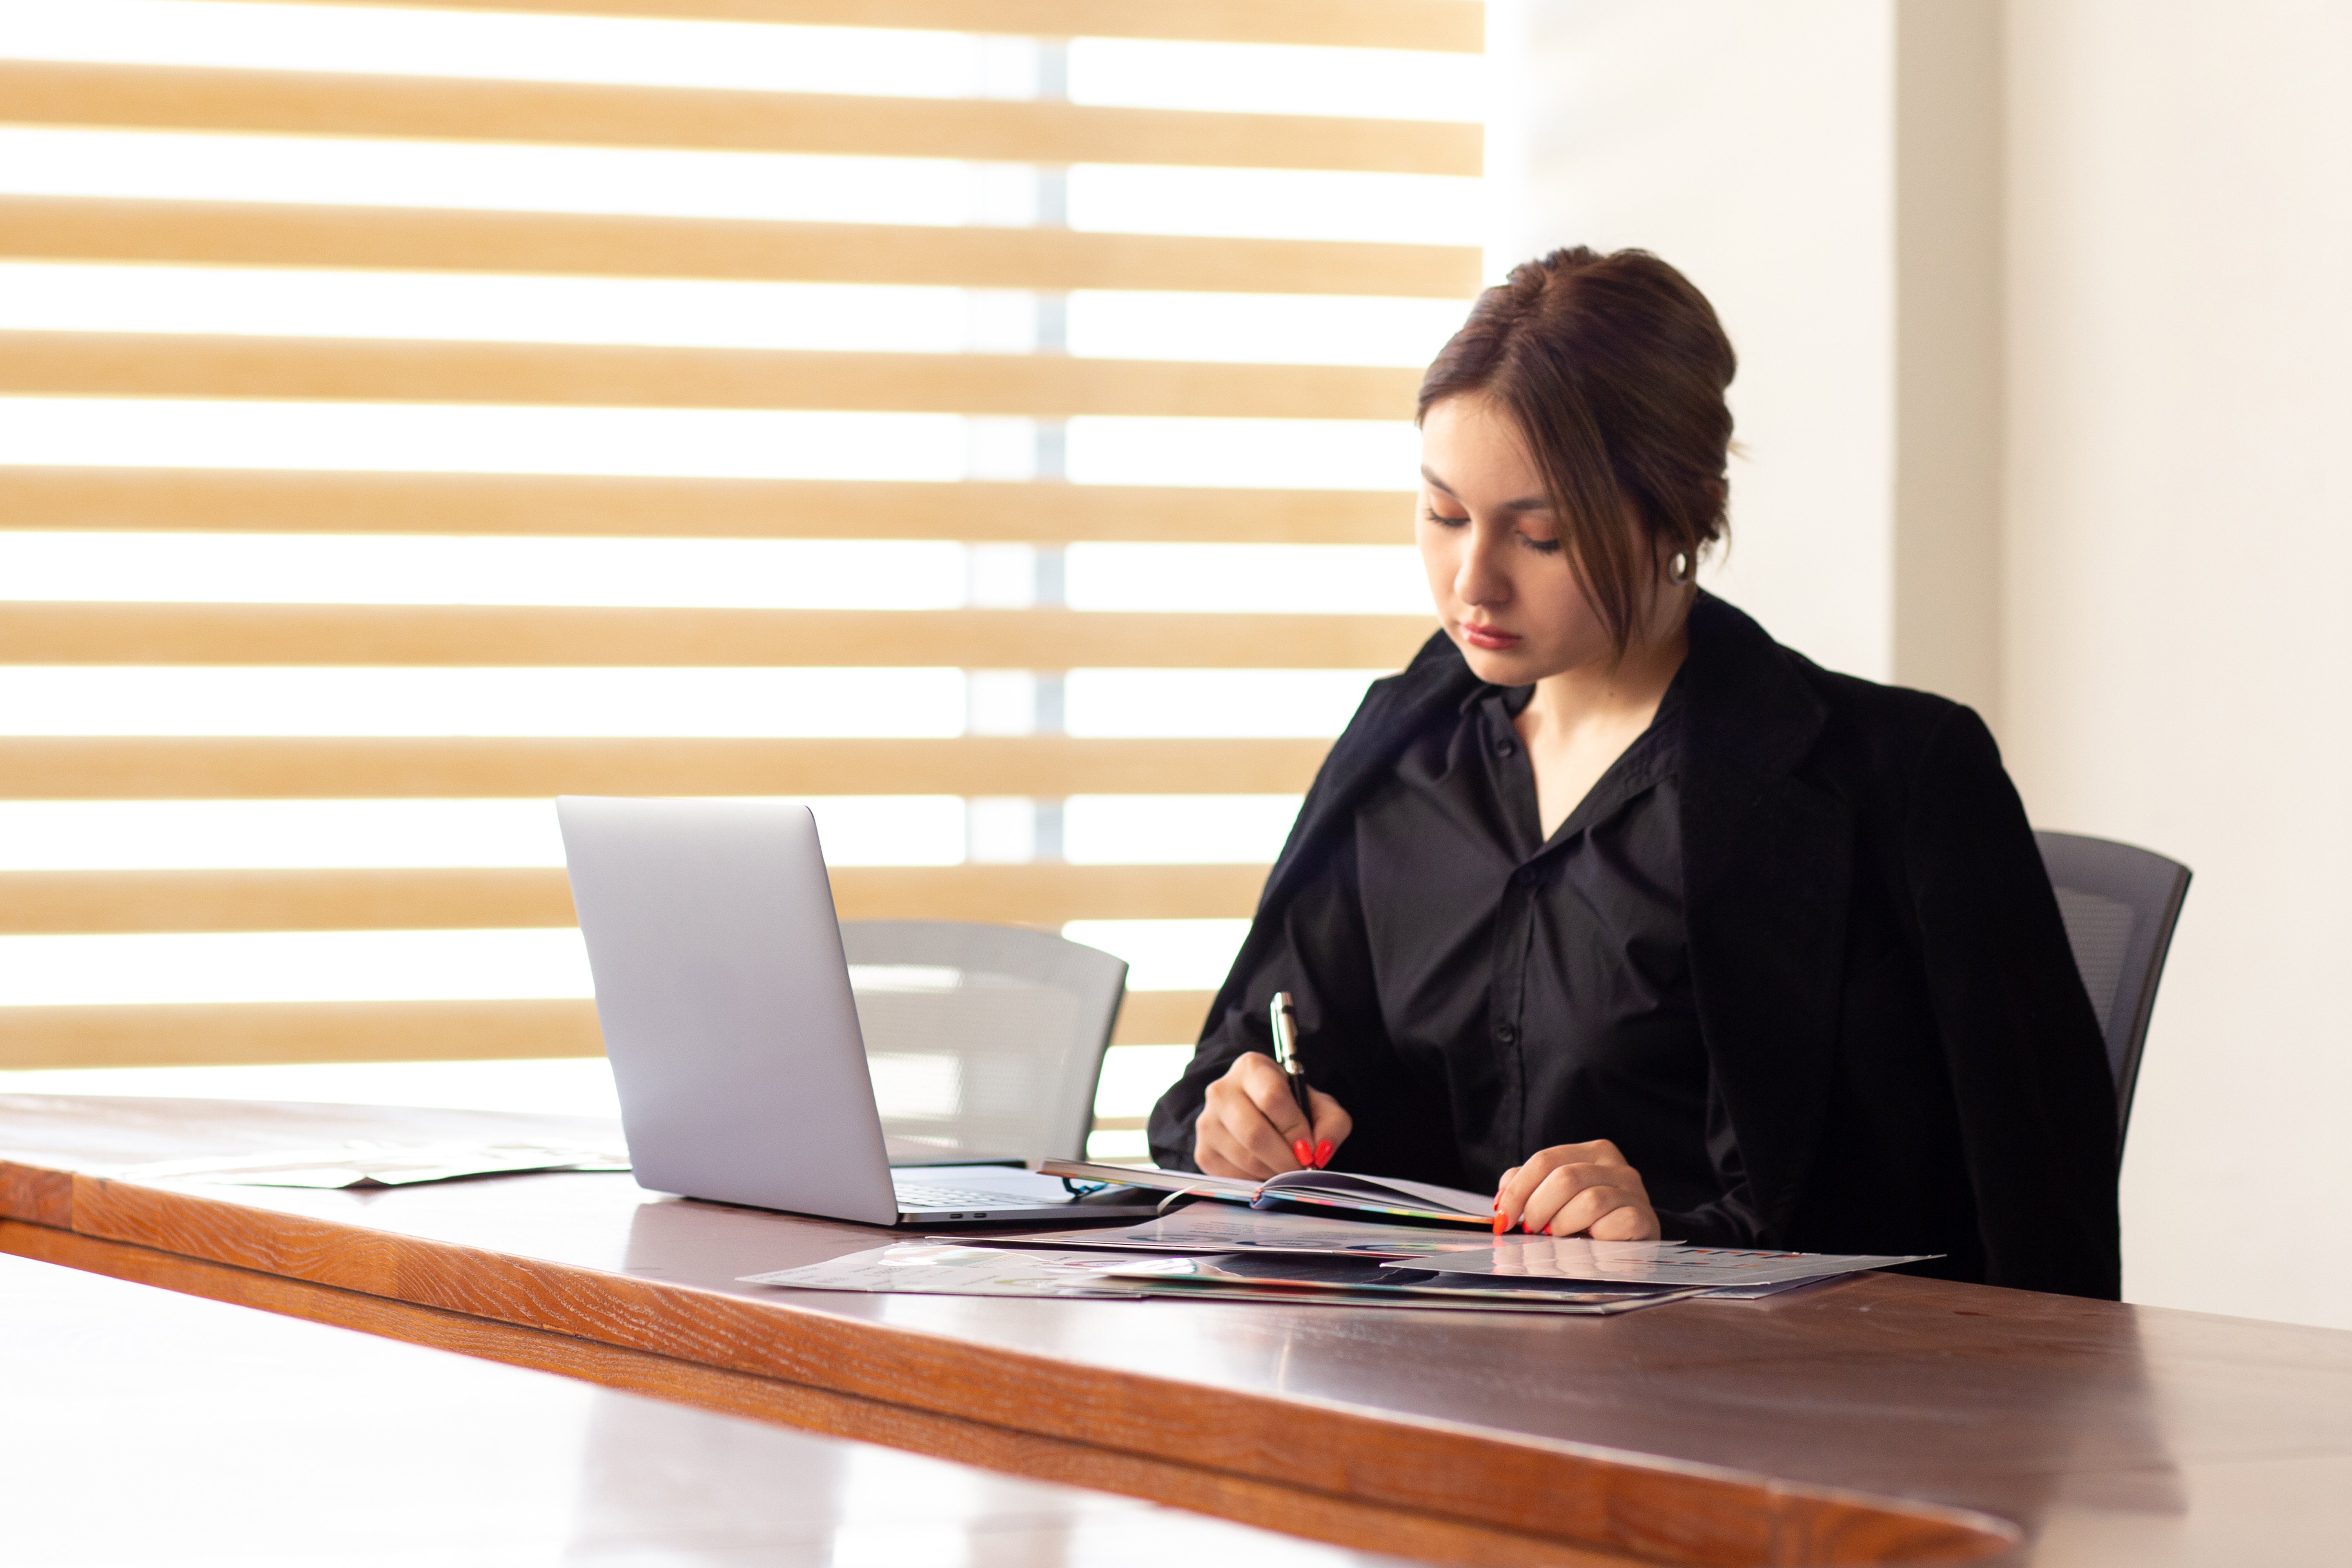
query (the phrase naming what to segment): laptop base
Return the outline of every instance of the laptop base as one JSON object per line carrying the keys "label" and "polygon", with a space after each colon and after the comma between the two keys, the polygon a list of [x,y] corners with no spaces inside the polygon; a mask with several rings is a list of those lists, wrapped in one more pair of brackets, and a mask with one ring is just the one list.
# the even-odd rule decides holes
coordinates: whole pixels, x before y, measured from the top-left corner
{"label": "laptop base", "polygon": [[1136,1218],[1155,1207],[1161,1195],[1140,1189],[1112,1189],[1088,1194],[1074,1193],[1063,1180],[1018,1168],[997,1165],[942,1165],[892,1170],[899,1210],[897,1226],[926,1227],[942,1226]]}

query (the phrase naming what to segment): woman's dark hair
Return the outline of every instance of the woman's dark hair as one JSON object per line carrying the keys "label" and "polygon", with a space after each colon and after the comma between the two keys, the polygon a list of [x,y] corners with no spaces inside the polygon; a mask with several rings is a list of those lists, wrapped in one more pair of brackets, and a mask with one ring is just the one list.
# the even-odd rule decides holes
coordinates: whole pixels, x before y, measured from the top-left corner
{"label": "woman's dark hair", "polygon": [[1685,552],[1695,566],[1703,547],[1725,537],[1731,419],[1724,394],[1737,369],[1734,353],[1709,302],[1680,272],[1648,252],[1628,248],[1605,255],[1578,246],[1515,267],[1505,282],[1481,293],[1464,325],[1434,360],[1420,385],[1416,423],[1439,401],[1470,393],[1491,396],[1511,415],[1541,476],[1582,587],[1621,658],[1637,626],[1660,552]]}

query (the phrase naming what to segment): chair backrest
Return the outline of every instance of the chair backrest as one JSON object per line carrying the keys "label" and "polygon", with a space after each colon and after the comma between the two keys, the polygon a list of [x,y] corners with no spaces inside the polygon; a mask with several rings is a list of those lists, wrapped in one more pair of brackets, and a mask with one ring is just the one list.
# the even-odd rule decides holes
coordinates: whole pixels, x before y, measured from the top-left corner
{"label": "chair backrest", "polygon": [[2191,874],[2187,867],[2155,852],[2121,843],[2077,835],[2038,830],[2035,836],[2058,900],[2074,956],[2103,1031],[2117,1095],[2118,1150],[2127,1121],[2158,985]]}
{"label": "chair backrest", "polygon": [[957,1155],[1082,1158],[1092,1125],[1097,1082],[1124,991],[1127,963],[1115,956],[1044,931],[1003,925],[929,921],[849,921],[840,929],[884,1131],[892,1139]]}

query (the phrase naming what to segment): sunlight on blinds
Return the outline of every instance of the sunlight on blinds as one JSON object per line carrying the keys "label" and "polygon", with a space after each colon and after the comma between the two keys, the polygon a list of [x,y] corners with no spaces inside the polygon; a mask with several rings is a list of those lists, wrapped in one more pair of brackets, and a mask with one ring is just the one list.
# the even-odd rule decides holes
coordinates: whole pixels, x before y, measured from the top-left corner
{"label": "sunlight on blinds", "polygon": [[566,14],[556,3],[339,5],[195,0],[0,1],[0,655],[15,667],[0,692],[0,1068],[75,1069],[236,1061],[331,1099],[338,1059],[569,1057],[595,1047],[548,797],[556,792],[770,794],[812,801],[848,914],[925,913],[1045,922],[1129,958],[1138,992],[1104,1082],[1102,1152],[1134,1153],[1140,1111],[1175,1067],[1323,744],[1430,625],[1410,531],[1411,385],[1481,280],[1479,7],[1460,0],[1249,8],[1027,4],[1104,37],[995,34],[987,0],[774,1],[760,19]]}

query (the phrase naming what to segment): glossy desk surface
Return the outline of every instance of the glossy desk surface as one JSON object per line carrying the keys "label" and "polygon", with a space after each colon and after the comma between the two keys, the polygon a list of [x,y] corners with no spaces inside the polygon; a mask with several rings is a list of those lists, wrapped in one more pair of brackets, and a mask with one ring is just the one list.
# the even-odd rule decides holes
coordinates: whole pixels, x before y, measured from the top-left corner
{"label": "glossy desk surface", "polygon": [[[1570,1542],[1665,1561],[1761,1562],[2002,1559],[2046,1565],[2338,1563],[2352,1536],[2352,1334],[1896,1278],[1864,1278],[1754,1303],[1680,1303],[1605,1321],[1197,1303],[1006,1300],[776,1291],[735,1284],[737,1277],[868,1247],[885,1238],[873,1229],[663,1198],[618,1175],[541,1175],[361,1193],[109,1182],[86,1173],[145,1161],[371,1137],[403,1141],[577,1126],[458,1112],[17,1097],[0,1107],[0,1247],[332,1320],[234,1280],[302,1280],[337,1300],[419,1302],[452,1323],[507,1322],[759,1376],[762,1387],[821,1390],[835,1405],[735,1405],[800,1424],[1179,1502],[1331,1540],[1465,1562],[1595,1561]],[[174,1258],[232,1266],[210,1283],[159,1277]],[[724,1406],[723,1392],[679,1386],[661,1393]],[[566,1369],[628,1386],[628,1377],[585,1363]],[[492,1343],[477,1353],[530,1359]]]}
{"label": "glossy desk surface", "polygon": [[0,1558],[20,1568],[113,1568],[139,1563],[242,1568],[626,1563],[643,1568],[1056,1564],[1063,1568],[1370,1568],[1377,1559],[1108,1494],[1007,1477],[883,1447],[822,1437],[509,1366],[0,1256],[0,1328],[11,1347],[0,1373]]}

